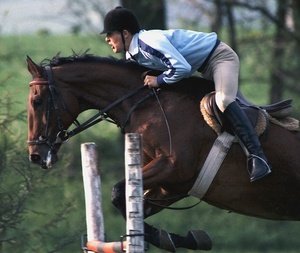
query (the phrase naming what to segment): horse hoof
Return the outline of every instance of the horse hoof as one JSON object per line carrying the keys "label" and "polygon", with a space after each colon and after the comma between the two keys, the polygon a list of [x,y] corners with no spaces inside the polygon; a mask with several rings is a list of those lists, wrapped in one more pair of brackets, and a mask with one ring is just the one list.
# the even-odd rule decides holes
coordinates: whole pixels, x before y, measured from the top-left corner
{"label": "horse hoof", "polygon": [[172,240],[170,235],[167,231],[163,230],[159,230],[159,239],[160,243],[159,248],[166,250],[170,252],[176,252],[176,248]]}
{"label": "horse hoof", "polygon": [[207,233],[201,230],[190,230],[187,235],[187,239],[193,242],[194,246],[195,244],[196,246],[195,250],[211,250],[212,248],[212,242],[210,238]]}

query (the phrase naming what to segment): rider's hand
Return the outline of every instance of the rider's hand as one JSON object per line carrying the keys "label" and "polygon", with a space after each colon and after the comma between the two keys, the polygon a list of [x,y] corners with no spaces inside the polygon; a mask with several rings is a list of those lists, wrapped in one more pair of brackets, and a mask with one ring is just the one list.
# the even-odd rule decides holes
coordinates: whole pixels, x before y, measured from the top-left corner
{"label": "rider's hand", "polygon": [[150,88],[154,88],[159,87],[158,83],[157,82],[157,78],[156,76],[152,76],[146,75],[144,79],[144,85],[149,87]]}

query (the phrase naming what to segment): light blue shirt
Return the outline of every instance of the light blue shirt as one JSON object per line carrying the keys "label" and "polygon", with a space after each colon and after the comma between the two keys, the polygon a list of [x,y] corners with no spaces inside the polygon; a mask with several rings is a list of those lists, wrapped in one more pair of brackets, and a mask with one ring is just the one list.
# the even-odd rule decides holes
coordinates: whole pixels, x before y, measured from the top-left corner
{"label": "light blue shirt", "polygon": [[142,65],[148,68],[163,71],[163,73],[157,77],[158,85],[171,84],[177,82],[182,79],[190,76],[204,64],[207,58],[215,47],[218,40],[216,33],[206,33],[179,29],[174,30],[142,30],[134,35],[131,42],[128,50],[126,53],[126,59],[133,59]]}

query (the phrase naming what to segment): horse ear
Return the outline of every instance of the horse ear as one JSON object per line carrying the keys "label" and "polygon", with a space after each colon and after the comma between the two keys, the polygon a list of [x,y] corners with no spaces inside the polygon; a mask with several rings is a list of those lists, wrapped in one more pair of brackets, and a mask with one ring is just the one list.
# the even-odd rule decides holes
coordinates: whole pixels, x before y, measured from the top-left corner
{"label": "horse ear", "polygon": [[28,55],[27,58],[27,66],[28,70],[31,74],[33,78],[39,77],[43,77],[42,76],[43,71],[41,67],[35,63],[34,62]]}

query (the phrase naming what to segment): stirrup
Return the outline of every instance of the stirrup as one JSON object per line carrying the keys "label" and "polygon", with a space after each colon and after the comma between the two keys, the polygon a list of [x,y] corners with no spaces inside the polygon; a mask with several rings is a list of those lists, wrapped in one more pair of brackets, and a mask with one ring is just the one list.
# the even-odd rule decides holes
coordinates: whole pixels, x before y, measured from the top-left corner
{"label": "stirrup", "polygon": [[[262,158],[256,155],[252,154],[250,154],[247,161],[247,167],[250,177],[250,182],[253,182],[258,180],[266,176],[271,173],[271,169],[268,163]],[[253,162],[257,161],[256,162],[256,163]]]}

